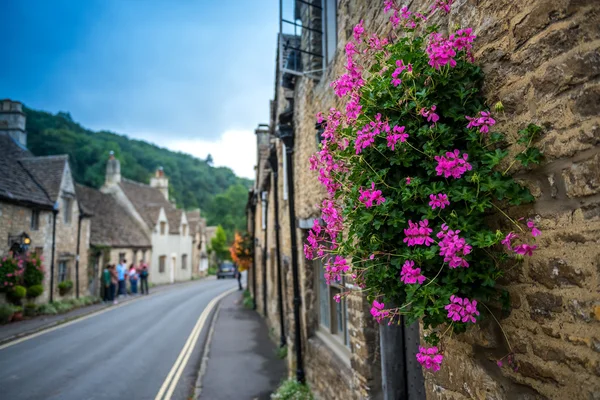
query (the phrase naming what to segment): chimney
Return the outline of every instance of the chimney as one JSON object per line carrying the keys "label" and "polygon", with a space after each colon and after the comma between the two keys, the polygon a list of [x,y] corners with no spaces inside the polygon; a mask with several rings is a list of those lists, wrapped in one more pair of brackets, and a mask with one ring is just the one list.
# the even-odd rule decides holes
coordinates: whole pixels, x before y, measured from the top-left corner
{"label": "chimney", "polygon": [[114,157],[114,151],[110,151],[109,159],[106,166],[105,186],[108,186],[118,184],[121,180],[120,165],[120,161]]}
{"label": "chimney", "polygon": [[22,109],[22,104],[17,101],[13,101],[9,99],[0,100],[0,134],[8,135],[16,142],[23,147],[26,148],[27,142],[27,133],[25,129],[26,117]]}
{"label": "chimney", "polygon": [[155,173],[155,176],[151,178],[150,185],[151,187],[159,189],[168,201],[169,199],[169,182],[164,173],[163,166],[158,167]]}

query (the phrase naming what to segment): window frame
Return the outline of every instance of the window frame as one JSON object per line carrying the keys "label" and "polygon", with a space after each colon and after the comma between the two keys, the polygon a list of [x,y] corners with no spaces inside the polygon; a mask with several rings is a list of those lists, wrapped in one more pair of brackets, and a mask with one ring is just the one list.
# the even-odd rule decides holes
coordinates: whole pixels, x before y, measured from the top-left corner
{"label": "window frame", "polygon": [[[312,264],[315,269],[316,294],[317,304],[316,308],[318,315],[318,330],[333,340],[331,340],[350,354],[350,336],[348,324],[348,307],[346,299],[343,296],[340,303],[334,302],[333,297],[336,293],[343,293],[345,290],[344,278],[341,282],[332,282],[327,286],[324,276],[324,264],[323,260],[315,259]],[[328,298],[326,306],[328,317],[328,326],[323,321],[323,303],[322,292],[324,287]],[[338,326],[341,321],[341,328]]]}
{"label": "window frame", "polygon": [[73,199],[72,197],[64,196],[63,199],[63,221],[65,225],[70,225],[72,221],[73,205]]}
{"label": "window frame", "polygon": [[[57,270],[58,275],[57,279],[58,283],[61,283],[67,281],[69,276],[69,261],[67,260],[59,260],[58,263],[58,272]],[[64,268],[61,267],[64,265]]]}
{"label": "window frame", "polygon": [[166,255],[162,255],[158,257],[159,266],[158,271],[160,273],[165,273],[166,269],[166,265],[167,257]]}
{"label": "window frame", "polygon": [[187,254],[182,254],[181,257],[181,266],[182,270],[186,270],[187,268]]}
{"label": "window frame", "polygon": [[166,234],[166,225],[167,225],[166,221],[161,221],[159,222],[160,230],[160,235],[163,236]]}
{"label": "window frame", "polygon": [[[338,15],[337,11],[337,0],[321,0],[322,14],[321,18],[322,24],[322,40],[323,68],[324,70],[331,64],[335,57],[335,55],[338,45],[338,26],[337,19]],[[330,6],[332,6],[334,15],[332,20],[329,18]],[[333,36],[329,35],[335,35],[335,37],[332,41],[328,40]],[[330,22],[334,21],[334,25],[332,28]],[[333,43],[332,50],[328,47]]]}
{"label": "window frame", "polygon": [[40,215],[40,210],[38,209],[32,209],[31,215],[31,219],[30,228],[33,231],[38,231],[39,229]]}

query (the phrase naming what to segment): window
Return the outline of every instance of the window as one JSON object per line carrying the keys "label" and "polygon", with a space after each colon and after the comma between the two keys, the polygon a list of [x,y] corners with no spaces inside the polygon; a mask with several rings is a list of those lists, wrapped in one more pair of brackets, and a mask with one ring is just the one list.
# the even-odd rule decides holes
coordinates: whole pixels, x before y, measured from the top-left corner
{"label": "window", "polygon": [[125,260],[126,257],[126,253],[124,252],[120,253],[119,252],[119,256],[118,263],[120,263],[124,260]]}
{"label": "window", "polygon": [[39,210],[32,209],[31,220],[31,230],[36,231],[39,229],[39,220],[40,214]]}
{"label": "window", "polygon": [[323,53],[324,67],[332,61],[337,47],[337,0],[322,0],[323,10],[322,20],[323,22]]}
{"label": "window", "polygon": [[182,236],[188,235],[187,234],[187,226],[188,225],[184,224],[182,226]]}
{"label": "window", "polygon": [[162,221],[160,223],[160,233],[161,235],[165,235],[166,231],[166,222]]}
{"label": "window", "polygon": [[181,266],[183,270],[187,269],[187,254],[183,254],[181,258]]}
{"label": "window", "polygon": [[159,273],[163,273],[165,272],[166,262],[166,256],[160,256],[159,259]]}
{"label": "window", "polygon": [[328,286],[324,277],[324,270],[322,260],[315,260],[314,265],[317,277],[318,283],[319,315],[319,322],[322,330],[330,334],[341,343],[346,346],[349,346],[349,338],[347,322],[348,318],[348,313],[346,300],[342,299],[339,303],[332,299],[333,297],[344,292],[343,282],[332,282]]}
{"label": "window", "polygon": [[63,200],[63,205],[64,219],[64,223],[66,224],[70,224],[72,219],[72,208],[73,202],[72,198],[68,197],[64,197]]}
{"label": "window", "polygon": [[59,261],[58,266],[58,282],[60,283],[65,281],[68,280],[68,262],[66,261]]}

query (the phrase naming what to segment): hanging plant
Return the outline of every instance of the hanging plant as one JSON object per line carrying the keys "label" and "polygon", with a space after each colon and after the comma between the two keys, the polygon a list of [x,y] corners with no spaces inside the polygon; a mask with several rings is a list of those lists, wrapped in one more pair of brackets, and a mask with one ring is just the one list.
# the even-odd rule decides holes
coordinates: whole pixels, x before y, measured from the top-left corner
{"label": "hanging plant", "polygon": [[[319,171],[318,179],[327,188],[328,196],[321,205],[323,225],[316,220],[304,249],[307,258],[324,257],[326,281],[331,282],[347,274],[372,300],[371,314],[379,323],[398,324],[403,314],[408,324],[420,319],[427,332],[425,340],[430,346],[421,350],[416,359],[426,368],[438,370],[443,360],[443,336],[462,332],[481,318],[487,302],[501,298],[508,303],[508,294],[494,287],[506,264],[517,263],[537,248],[533,242],[540,233],[533,221],[515,221],[504,212],[507,207],[534,201],[531,194],[512,179],[509,173],[516,162],[526,167],[541,162],[541,153],[533,145],[542,130],[533,124],[519,132],[516,143],[509,143],[505,135],[495,130],[496,121],[480,92],[483,71],[473,62],[472,45],[476,38],[471,28],[460,29],[443,36],[435,25],[426,26],[427,16],[398,7],[393,1],[385,1],[385,11],[390,13],[391,32],[387,37],[365,34],[362,20],[354,29],[352,40],[345,45],[347,72],[331,84],[337,96],[346,100],[345,110],[330,109],[326,116],[317,114],[318,123],[325,124],[321,150],[310,158],[311,169]],[[490,215],[503,214],[513,227],[513,231],[503,232],[490,227]],[[452,1],[437,0],[430,13],[449,12]],[[518,146],[519,154],[501,170],[510,145]],[[495,111],[502,112],[502,104],[496,104]]]}

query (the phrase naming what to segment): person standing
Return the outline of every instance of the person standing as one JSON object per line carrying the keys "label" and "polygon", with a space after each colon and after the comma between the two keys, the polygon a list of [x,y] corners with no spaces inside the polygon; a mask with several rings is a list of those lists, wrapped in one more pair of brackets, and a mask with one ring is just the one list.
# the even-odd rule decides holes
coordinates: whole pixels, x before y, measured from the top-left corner
{"label": "person standing", "polygon": [[237,278],[240,292],[242,289],[243,291],[242,282],[242,275],[240,271],[238,269],[237,272]]}
{"label": "person standing", "polygon": [[128,274],[130,285],[132,295],[133,294],[137,294],[138,274],[134,265],[135,264],[131,264],[130,267]]}
{"label": "person standing", "polygon": [[146,264],[144,264],[140,273],[141,294],[149,294],[148,285],[148,274],[149,276],[148,268]]}
{"label": "person standing", "polygon": [[109,268],[111,279],[111,281],[109,289],[110,297],[109,301],[113,301],[113,305],[118,303],[116,299],[116,289],[118,282],[119,284],[118,274],[116,270],[115,265],[111,265]]}
{"label": "person standing", "polygon": [[110,269],[111,265],[106,265],[104,269],[102,274],[103,292],[103,302],[107,302],[111,301],[110,294],[111,276]]}
{"label": "person standing", "polygon": [[125,283],[127,267],[126,266],[126,260],[123,259],[120,264],[117,265],[116,269],[118,277],[118,292],[119,296],[125,296],[126,294],[126,281]]}

